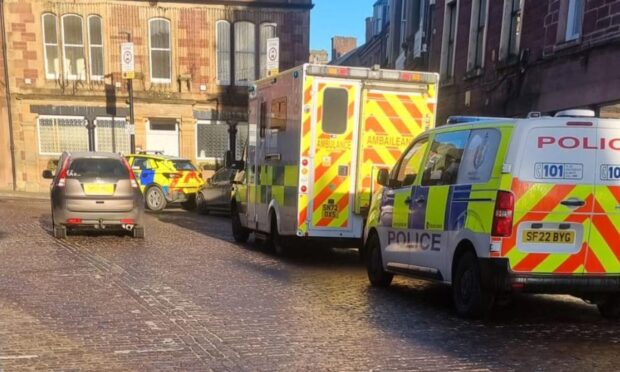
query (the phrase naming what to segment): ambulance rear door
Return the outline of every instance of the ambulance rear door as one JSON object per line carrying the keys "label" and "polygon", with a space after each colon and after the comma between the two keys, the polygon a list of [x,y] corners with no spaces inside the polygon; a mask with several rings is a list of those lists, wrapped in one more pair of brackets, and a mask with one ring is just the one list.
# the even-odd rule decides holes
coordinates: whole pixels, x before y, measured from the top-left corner
{"label": "ambulance rear door", "polygon": [[359,151],[358,174],[356,189],[355,212],[361,214],[369,208],[372,191],[377,189],[378,185],[374,182],[379,169],[393,167],[409,144],[422,132],[433,127],[435,123],[436,97],[434,86],[422,84],[409,84],[398,82],[365,83],[362,94],[363,108],[361,127],[362,126]]}
{"label": "ambulance rear door", "polygon": [[360,84],[358,80],[353,80],[330,78],[315,78],[313,85],[313,103],[310,188],[309,193],[310,197],[308,218],[310,222],[309,236],[342,237],[353,237],[354,232],[353,213],[357,155],[359,120]]}

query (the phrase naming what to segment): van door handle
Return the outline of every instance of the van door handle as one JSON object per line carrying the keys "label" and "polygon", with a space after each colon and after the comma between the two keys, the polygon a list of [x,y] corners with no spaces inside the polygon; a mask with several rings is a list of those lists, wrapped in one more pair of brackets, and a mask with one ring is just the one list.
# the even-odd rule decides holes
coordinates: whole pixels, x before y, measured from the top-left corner
{"label": "van door handle", "polygon": [[565,200],[560,203],[563,205],[569,207],[581,207],[585,205],[585,201],[581,200],[573,199],[568,199],[570,200]]}
{"label": "van door handle", "polygon": [[409,197],[407,197],[404,202],[405,204],[410,205],[412,201],[413,200]]}

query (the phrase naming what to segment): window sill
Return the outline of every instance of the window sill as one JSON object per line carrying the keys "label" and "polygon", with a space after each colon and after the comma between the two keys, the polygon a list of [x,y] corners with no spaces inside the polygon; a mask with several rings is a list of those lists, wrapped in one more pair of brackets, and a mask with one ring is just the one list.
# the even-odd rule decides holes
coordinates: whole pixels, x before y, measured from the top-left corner
{"label": "window sill", "polygon": [[450,87],[454,85],[455,85],[455,81],[454,77],[452,77],[449,79],[444,81],[443,79],[440,83],[440,87]]}
{"label": "window sill", "polygon": [[151,83],[153,84],[157,84],[162,85],[171,84],[172,82],[171,80],[161,79],[151,79]]}
{"label": "window sill", "polygon": [[568,41],[564,41],[557,43],[554,47],[554,52],[557,52],[572,49],[577,47],[581,45],[581,38],[579,38],[572,40]]}
{"label": "window sill", "polygon": [[484,73],[484,69],[481,67],[477,67],[479,68],[476,68],[466,72],[463,78],[464,81],[471,80],[481,77]]}
{"label": "window sill", "polygon": [[496,68],[498,70],[502,70],[514,67],[518,65],[519,64],[519,60],[518,56],[512,55],[503,60],[498,61]]}

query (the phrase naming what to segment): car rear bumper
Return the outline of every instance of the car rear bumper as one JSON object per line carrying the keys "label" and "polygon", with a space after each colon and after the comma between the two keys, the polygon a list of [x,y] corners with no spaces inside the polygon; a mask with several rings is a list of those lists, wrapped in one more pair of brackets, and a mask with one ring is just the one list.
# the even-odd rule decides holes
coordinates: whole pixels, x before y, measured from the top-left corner
{"label": "car rear bumper", "polygon": [[[126,212],[77,212],[62,210],[54,210],[54,219],[56,224],[77,227],[91,227],[96,228],[117,227],[121,227],[124,225],[143,225],[143,211],[137,207],[136,209]],[[71,221],[72,220],[79,220],[79,222]],[[133,221],[133,224],[128,222]]]}
{"label": "car rear bumper", "polygon": [[514,292],[564,294],[603,293],[620,292],[620,274],[608,275],[578,275],[528,274],[513,273],[510,269],[508,259],[504,258],[479,258],[479,265],[481,272],[481,278],[483,286],[488,290],[500,292]]}
{"label": "car rear bumper", "polygon": [[199,189],[198,187],[193,187],[189,188],[177,188],[164,190],[165,196],[168,202],[183,202],[187,200],[195,195]]}

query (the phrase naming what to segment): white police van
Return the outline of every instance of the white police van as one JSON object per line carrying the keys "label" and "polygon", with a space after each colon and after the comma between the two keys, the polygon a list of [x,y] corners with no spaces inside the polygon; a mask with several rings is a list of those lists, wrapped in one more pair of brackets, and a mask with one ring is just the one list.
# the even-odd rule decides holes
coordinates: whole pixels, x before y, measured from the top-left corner
{"label": "white police van", "polygon": [[389,286],[395,273],[438,281],[452,285],[453,300],[458,313],[465,316],[481,316],[489,311],[497,295],[512,292],[559,293],[575,295],[597,304],[602,314],[609,317],[620,317],[620,121],[595,118],[593,111],[571,110],[552,117],[532,115],[525,119],[452,117],[449,125],[430,130],[415,139],[391,171],[380,170],[377,181],[383,187],[374,194],[364,237],[364,253],[371,285]]}

